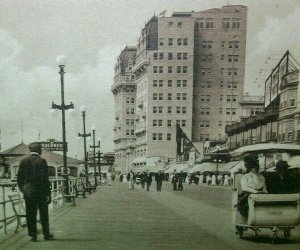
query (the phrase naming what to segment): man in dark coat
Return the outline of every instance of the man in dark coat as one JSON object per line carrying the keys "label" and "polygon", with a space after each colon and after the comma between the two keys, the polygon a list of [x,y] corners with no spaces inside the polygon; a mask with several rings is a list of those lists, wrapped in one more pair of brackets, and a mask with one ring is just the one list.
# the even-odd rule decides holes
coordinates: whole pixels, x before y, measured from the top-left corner
{"label": "man in dark coat", "polygon": [[182,171],[178,174],[178,190],[180,191],[184,190],[183,189],[184,175]]}
{"label": "man in dark coat", "polygon": [[158,173],[157,173],[155,177],[157,186],[157,191],[161,191],[162,185],[162,183],[164,176],[161,170],[160,169]]}
{"label": "man in dark coat", "polygon": [[272,184],[269,191],[270,193],[279,194],[284,194],[295,193],[297,192],[294,178],[288,174],[288,168],[290,167],[286,161],[280,160],[276,163],[275,169],[277,174],[276,175],[272,180]]}
{"label": "man in dark coat", "polygon": [[152,181],[152,176],[150,172],[148,171],[146,175],[146,181],[147,187],[147,191],[149,191]]}
{"label": "man in dark coat", "polygon": [[140,176],[140,180],[141,186],[144,190],[146,178],[146,174],[143,170]]}
{"label": "man in dark coat", "polygon": [[37,211],[39,210],[41,224],[45,240],[49,240],[53,239],[53,234],[50,233],[49,228],[49,221],[48,206],[51,202],[51,195],[50,184],[48,174],[48,166],[46,160],[40,157],[42,150],[40,143],[33,143],[29,145],[30,152],[31,151],[30,155],[21,161],[20,164],[17,176],[17,180],[18,186],[20,190],[23,194],[25,200],[26,212],[26,216],[28,231],[29,236],[31,236],[31,241],[37,241]]}

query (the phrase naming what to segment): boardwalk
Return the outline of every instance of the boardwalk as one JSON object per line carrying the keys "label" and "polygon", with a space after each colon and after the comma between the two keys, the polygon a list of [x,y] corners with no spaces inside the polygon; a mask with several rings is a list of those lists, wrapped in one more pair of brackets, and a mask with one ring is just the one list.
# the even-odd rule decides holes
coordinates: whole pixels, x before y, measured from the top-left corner
{"label": "boardwalk", "polygon": [[[254,249],[258,243],[252,240],[239,240],[234,233],[231,223],[230,199],[231,195],[230,189],[220,192],[218,188],[214,188],[207,192],[208,187],[189,187],[183,192],[172,192],[169,184],[165,184],[163,192],[157,192],[152,189],[150,193],[140,189],[129,191],[128,186],[123,183],[116,183],[111,187],[98,187],[98,190],[87,198],[79,198],[76,207],[67,204],[51,213],[51,227],[55,237],[55,241],[44,241],[42,235],[38,234],[38,242],[31,243],[25,229],[15,235],[13,232],[0,236],[0,249],[7,249],[240,249]],[[297,249],[300,240],[298,236],[283,247],[286,249]],[[260,249],[283,249],[278,246],[273,246],[268,243],[260,244]]]}

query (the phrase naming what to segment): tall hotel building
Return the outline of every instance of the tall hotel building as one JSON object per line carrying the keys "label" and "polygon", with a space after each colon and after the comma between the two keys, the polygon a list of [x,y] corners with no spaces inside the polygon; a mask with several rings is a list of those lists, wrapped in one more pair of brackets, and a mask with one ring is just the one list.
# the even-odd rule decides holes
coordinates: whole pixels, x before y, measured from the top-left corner
{"label": "tall hotel building", "polygon": [[247,15],[247,7],[239,5],[229,5],[221,8],[197,12],[174,12],[171,17],[159,17],[153,16],[144,27],[138,40],[136,47],[126,47],[119,56],[115,68],[115,77],[112,89],[115,99],[115,146],[116,168],[121,171],[127,171],[132,168],[137,170],[154,167],[164,162],[176,159],[176,125],[179,124],[187,136],[193,141],[224,139],[226,125],[238,120],[240,116],[240,104],[244,91],[245,62]]}

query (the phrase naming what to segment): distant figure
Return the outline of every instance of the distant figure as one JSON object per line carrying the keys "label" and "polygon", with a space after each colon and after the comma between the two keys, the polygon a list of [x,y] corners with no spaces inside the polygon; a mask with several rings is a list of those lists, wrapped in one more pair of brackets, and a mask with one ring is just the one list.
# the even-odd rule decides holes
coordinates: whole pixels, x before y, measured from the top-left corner
{"label": "distant figure", "polygon": [[206,177],[206,181],[208,186],[211,186],[212,182],[212,179],[211,174],[208,174]]}
{"label": "distant figure", "polygon": [[211,178],[211,185],[214,186],[216,185],[216,176],[214,173]]}
{"label": "distant figure", "polygon": [[129,183],[129,190],[133,190],[134,188],[135,181],[136,177],[135,172],[134,174],[133,170],[129,170],[131,171],[127,174],[127,180]]}
{"label": "distant figure", "polygon": [[46,160],[41,157],[40,156],[42,152],[42,146],[38,143],[33,143],[29,145],[30,155],[21,161],[20,164],[17,177],[17,183],[20,190],[23,194],[25,200],[26,212],[26,218],[27,222],[28,234],[31,238],[31,241],[36,242],[37,240],[37,211],[39,210],[41,224],[45,240],[49,240],[53,239],[53,234],[50,233],[49,226],[49,221],[48,206],[51,202],[51,195],[50,184],[48,174],[48,166]]}
{"label": "distant figure", "polygon": [[176,170],[174,170],[171,182],[172,182],[173,186],[173,190],[176,191],[177,189],[178,177],[178,173],[177,175]]}
{"label": "distant figure", "polygon": [[183,186],[184,178],[184,174],[182,170],[178,175],[178,189],[179,191],[183,191]]}
{"label": "distant figure", "polygon": [[111,182],[112,178],[111,172],[108,172],[106,176],[107,181],[107,185],[110,186],[111,186]]}
{"label": "distant figure", "polygon": [[268,186],[268,188],[269,192],[275,194],[284,194],[295,193],[297,192],[295,183],[295,179],[291,176],[288,175],[288,168],[290,167],[286,161],[280,160],[275,164],[276,175],[272,180],[272,184],[271,182],[270,191]]}
{"label": "distant figure", "polygon": [[157,191],[161,191],[162,185],[162,183],[164,176],[161,170],[160,169],[158,173],[157,173],[155,177],[157,186]]}
{"label": "distant figure", "polygon": [[225,173],[224,180],[224,186],[228,186],[229,184],[229,176],[226,174]]}
{"label": "distant figure", "polygon": [[150,189],[150,188],[152,181],[152,176],[150,172],[148,171],[146,175],[146,179],[147,189],[148,192]]}
{"label": "distant figure", "polygon": [[146,179],[146,175],[145,171],[142,171],[141,175],[140,173],[140,180],[141,186],[144,190]]}

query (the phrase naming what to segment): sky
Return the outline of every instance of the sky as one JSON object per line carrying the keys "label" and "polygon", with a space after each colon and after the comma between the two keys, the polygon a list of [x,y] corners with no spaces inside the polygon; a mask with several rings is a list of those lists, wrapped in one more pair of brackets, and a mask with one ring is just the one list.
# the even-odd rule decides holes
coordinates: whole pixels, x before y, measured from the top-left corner
{"label": "sky", "polygon": [[[86,129],[88,133],[94,125],[96,129],[96,140],[101,136],[101,151],[108,152],[113,151],[114,100],[111,88],[113,81],[113,70],[117,57],[125,46],[135,46],[141,31],[147,21],[154,15],[166,10],[166,16],[171,16],[173,11],[200,11],[229,4],[238,4],[248,6],[248,14],[245,91],[252,95],[263,94],[264,79],[287,49],[300,62],[300,34],[298,25],[300,21],[300,0],[294,0],[225,0],[92,0],[25,0],[0,0],[0,142],[3,150],[23,142],[44,141],[50,138],[61,140],[61,112],[50,112],[52,102],[61,105],[61,90],[59,70],[56,60],[58,55],[65,55],[67,59],[65,70],[65,104],[73,102],[76,109],[66,111],[66,123],[68,147],[68,156],[82,158],[83,154],[83,139],[78,137],[78,132],[83,133],[82,117],[79,107],[84,105],[86,109]],[[87,145],[91,144],[93,140],[88,140]]]}

